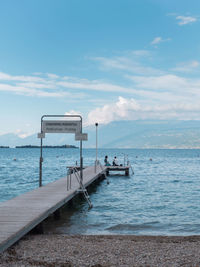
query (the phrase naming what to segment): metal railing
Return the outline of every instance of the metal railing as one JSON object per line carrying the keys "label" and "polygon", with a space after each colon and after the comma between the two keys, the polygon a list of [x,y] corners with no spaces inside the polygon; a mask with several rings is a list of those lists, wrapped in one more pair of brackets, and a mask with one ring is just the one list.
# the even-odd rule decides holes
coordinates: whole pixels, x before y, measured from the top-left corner
{"label": "metal railing", "polygon": [[71,175],[73,171],[72,168],[68,168],[67,173],[67,190],[71,189]]}
{"label": "metal railing", "polygon": [[134,169],[130,163],[128,156],[128,154],[122,153],[124,156],[124,166],[129,166],[132,172],[132,175],[134,175]]}

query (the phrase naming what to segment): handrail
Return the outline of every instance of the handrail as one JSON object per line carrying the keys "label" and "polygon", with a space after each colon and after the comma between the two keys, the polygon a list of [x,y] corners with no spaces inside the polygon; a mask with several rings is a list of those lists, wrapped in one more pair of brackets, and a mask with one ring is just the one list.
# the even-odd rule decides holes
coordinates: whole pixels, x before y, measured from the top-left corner
{"label": "handrail", "polygon": [[71,189],[71,177],[72,171],[70,167],[67,171],[67,190]]}

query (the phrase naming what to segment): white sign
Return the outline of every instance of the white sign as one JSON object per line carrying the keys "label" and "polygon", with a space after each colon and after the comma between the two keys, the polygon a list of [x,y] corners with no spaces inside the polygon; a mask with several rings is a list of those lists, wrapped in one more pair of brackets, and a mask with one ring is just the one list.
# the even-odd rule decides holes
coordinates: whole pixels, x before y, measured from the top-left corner
{"label": "white sign", "polygon": [[45,138],[45,133],[38,133],[38,138]]}
{"label": "white sign", "polygon": [[42,121],[42,132],[47,133],[80,133],[81,129],[81,121],[76,121],[58,120],[45,120],[47,121]]}
{"label": "white sign", "polygon": [[78,141],[82,140],[83,141],[88,141],[88,134],[86,133],[76,133],[75,136],[75,140]]}

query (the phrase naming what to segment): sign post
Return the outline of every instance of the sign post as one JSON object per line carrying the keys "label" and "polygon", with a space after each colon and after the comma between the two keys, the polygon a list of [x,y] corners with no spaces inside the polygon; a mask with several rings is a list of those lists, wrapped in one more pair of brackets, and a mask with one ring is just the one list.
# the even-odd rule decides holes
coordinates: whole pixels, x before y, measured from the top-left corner
{"label": "sign post", "polygon": [[98,159],[97,161],[98,155],[98,134],[97,136],[98,131],[97,133],[98,123],[95,123],[96,129],[96,155],[95,168],[95,174],[96,172],[97,165]]}
{"label": "sign post", "polygon": [[83,141],[87,141],[88,139],[88,134],[86,133],[76,133],[75,136],[75,140],[78,141],[82,140]]}
{"label": "sign post", "polygon": [[[76,140],[80,140],[80,179],[82,184],[83,176],[83,167],[82,146],[82,140],[87,140],[86,135],[88,134],[82,134],[82,117],[79,115],[43,115],[41,118],[41,133],[38,133],[38,138],[40,138],[40,143],[41,143],[40,147],[40,151],[39,172],[39,185],[41,188],[42,184],[42,175],[43,149],[42,151],[43,145],[43,138],[45,138],[45,133],[73,133],[77,136]],[[50,119],[44,120],[44,118],[53,118],[51,117],[58,118],[71,118],[76,119],[74,118],[79,118],[79,120],[48,120]]]}

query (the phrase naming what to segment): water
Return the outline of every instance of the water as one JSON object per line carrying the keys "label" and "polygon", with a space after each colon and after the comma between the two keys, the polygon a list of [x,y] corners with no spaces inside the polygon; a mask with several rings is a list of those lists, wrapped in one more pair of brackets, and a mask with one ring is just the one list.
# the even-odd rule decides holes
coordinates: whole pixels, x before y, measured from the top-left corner
{"label": "water", "polygon": [[[112,149],[100,149],[98,155],[102,163],[105,155],[107,155],[111,161],[115,155],[118,157],[119,164],[124,162],[124,154],[128,154],[130,162],[133,165],[135,174],[129,177],[121,176],[117,175],[109,177],[110,183],[108,186],[105,179],[90,194],[92,203],[94,207],[88,211],[88,205],[84,200],[79,202],[71,210],[70,208],[65,210],[61,220],[52,222],[47,228],[50,232],[73,234],[120,234],[153,235],[200,235],[200,150],[162,150]],[[0,149],[0,200],[5,201],[18,195],[38,187],[38,179],[39,149]],[[66,175],[66,165],[74,165],[79,158],[79,149],[44,149],[43,180],[43,185]],[[95,149],[83,149],[84,165],[90,165],[94,163],[95,157]]]}

